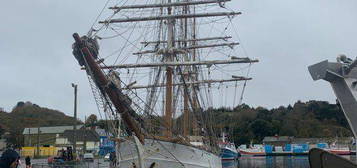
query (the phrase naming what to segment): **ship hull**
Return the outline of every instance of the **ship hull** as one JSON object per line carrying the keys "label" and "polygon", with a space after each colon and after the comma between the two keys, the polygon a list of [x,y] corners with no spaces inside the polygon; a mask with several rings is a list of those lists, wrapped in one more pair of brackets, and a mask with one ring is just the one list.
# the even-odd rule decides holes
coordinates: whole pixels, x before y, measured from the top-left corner
{"label": "ship hull", "polygon": [[264,156],[267,154],[265,152],[257,151],[243,150],[239,150],[239,153],[243,156]]}
{"label": "ship hull", "polygon": [[221,150],[221,154],[220,155],[222,160],[234,160],[238,158],[238,153],[233,151],[229,149],[222,148]]}
{"label": "ship hull", "polygon": [[[212,153],[193,147],[185,145],[168,142],[149,139],[145,139],[145,145],[143,145],[144,151],[141,157],[144,163],[144,167],[150,167],[153,163],[155,168],[183,167],[188,168],[222,168],[221,159],[216,155]],[[118,168],[126,168],[131,167],[135,164],[136,167],[139,167],[139,162],[136,145],[133,141],[126,141],[122,143],[121,142],[119,150],[120,156],[118,156],[119,162]]]}
{"label": "ship hull", "polygon": [[328,151],[328,152],[338,155],[350,155],[351,153],[349,149],[330,149],[326,151]]}

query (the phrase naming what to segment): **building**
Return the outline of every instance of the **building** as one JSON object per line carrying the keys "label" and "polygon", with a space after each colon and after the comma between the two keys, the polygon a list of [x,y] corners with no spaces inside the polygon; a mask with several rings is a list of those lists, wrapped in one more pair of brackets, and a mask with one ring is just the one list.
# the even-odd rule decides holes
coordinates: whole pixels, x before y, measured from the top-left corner
{"label": "building", "polygon": [[[73,126],[55,126],[53,127],[45,127],[29,128],[25,128],[23,132],[24,140],[24,146],[30,147],[37,146],[37,142],[38,144],[39,142],[40,146],[55,146],[56,144],[56,138],[57,138],[63,135],[66,130],[73,130]],[[77,128],[78,129],[83,127],[83,125],[78,125]]]}
{"label": "building", "polygon": [[310,148],[312,148],[316,147],[316,144],[319,143],[325,143],[329,145],[332,145],[336,147],[343,147],[356,148],[354,147],[353,146],[353,137],[333,137],[329,138],[295,138],[293,141],[294,144],[309,144],[310,146]]}
{"label": "building", "polygon": [[327,138],[294,138],[292,142],[294,144],[315,144],[323,142],[327,142]]}
{"label": "building", "polygon": [[321,138],[297,138],[289,136],[268,136],[270,137],[266,137],[263,139],[263,143],[266,145],[279,146],[284,146],[287,144],[307,144],[312,148],[316,147],[316,144],[321,143],[328,143],[326,144],[331,145],[333,144],[338,147],[352,147],[353,139],[353,137],[341,137]]}
{"label": "building", "polygon": [[74,141],[76,138],[77,150],[80,151],[86,149],[86,151],[93,151],[97,152],[99,151],[100,137],[96,131],[92,130],[81,129],[79,130],[66,130],[62,135],[57,137],[56,142],[56,146],[59,147],[66,147],[70,146],[73,147]]}
{"label": "building", "polygon": [[[51,156],[56,155],[58,150],[64,149],[68,147],[73,147],[74,141],[76,138],[77,151],[82,152],[86,148],[86,152],[90,151],[99,152],[99,143],[100,139],[98,133],[93,130],[88,130],[84,129],[83,125],[77,125],[77,131],[73,130],[73,126],[63,126],[51,127],[29,128],[25,128],[23,132],[24,138],[25,147],[22,148],[21,153],[22,156],[29,156],[34,157],[39,151],[39,156]],[[39,148],[37,148],[37,144],[38,140],[40,142]]]}
{"label": "building", "polygon": [[284,146],[286,144],[291,144],[294,138],[295,137],[287,136],[271,136],[267,137],[264,137],[263,142],[263,144],[267,145],[278,146]]}

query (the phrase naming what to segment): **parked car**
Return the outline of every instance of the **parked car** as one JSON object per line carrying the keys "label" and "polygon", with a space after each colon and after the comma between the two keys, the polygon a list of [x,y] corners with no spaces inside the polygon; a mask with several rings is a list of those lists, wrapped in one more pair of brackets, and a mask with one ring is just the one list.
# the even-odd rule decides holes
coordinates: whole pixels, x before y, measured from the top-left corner
{"label": "parked car", "polygon": [[93,162],[94,160],[94,155],[91,153],[85,153],[83,156],[84,161],[88,161]]}
{"label": "parked car", "polygon": [[110,153],[107,153],[104,157],[104,161],[110,161]]}

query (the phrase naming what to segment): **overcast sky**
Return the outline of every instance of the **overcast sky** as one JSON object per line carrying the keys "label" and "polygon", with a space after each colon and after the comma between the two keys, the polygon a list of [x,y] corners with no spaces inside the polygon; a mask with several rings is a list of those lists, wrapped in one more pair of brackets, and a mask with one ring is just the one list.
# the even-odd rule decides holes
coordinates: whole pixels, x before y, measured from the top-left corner
{"label": "overcast sky", "polygon": [[[333,61],[337,55],[343,53],[352,57],[357,56],[357,1],[353,0],[234,0],[230,4],[231,8],[244,12],[241,16],[235,18],[234,22],[249,57],[258,58],[261,62],[253,66],[251,75],[254,79],[249,83],[245,95],[244,102],[250,105],[271,108],[283,105],[292,104],[298,100],[306,101],[311,100],[323,100],[335,102],[335,97],[327,82],[321,81],[313,82],[307,70],[307,66],[326,59]],[[85,73],[80,71],[76,61],[71,54],[71,45],[73,41],[71,36],[73,32],[86,33],[104,5],[105,0],[35,0],[29,1],[19,0],[3,1],[0,10],[1,21],[0,32],[0,74],[1,78],[0,87],[0,106],[9,111],[19,101],[30,101],[44,107],[60,110],[71,116],[73,112],[73,90],[71,86],[72,81],[79,84],[79,116],[83,119],[85,115],[97,112]]]}

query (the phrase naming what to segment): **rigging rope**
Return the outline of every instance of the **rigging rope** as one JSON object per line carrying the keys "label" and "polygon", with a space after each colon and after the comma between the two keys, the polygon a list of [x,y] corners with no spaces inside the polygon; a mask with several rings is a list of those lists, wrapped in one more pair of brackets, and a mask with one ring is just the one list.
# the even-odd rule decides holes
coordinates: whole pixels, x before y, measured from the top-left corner
{"label": "rigging rope", "polygon": [[[246,80],[244,83],[240,98],[240,100],[238,105],[239,107],[242,103],[244,94],[246,87],[246,85],[248,81]],[[247,78],[249,76],[250,70],[250,65],[247,73]]]}
{"label": "rigging rope", "polygon": [[[133,32],[137,25],[138,24],[134,24],[134,26],[127,30],[125,31],[131,31],[128,38],[125,37],[120,33],[115,30],[113,26],[110,27],[112,31],[116,32],[118,34],[115,36],[111,36],[114,37],[119,37],[119,36],[125,40],[125,42],[121,50],[116,51],[109,56],[116,54],[118,51],[119,53],[114,63],[114,64],[117,62],[123,51],[130,44],[140,50],[141,48],[137,47],[134,43],[128,39],[132,37]],[[198,101],[199,106],[202,107],[208,106],[213,106],[212,95],[210,91],[211,87],[209,86],[210,87],[204,89],[206,93],[202,96],[203,92],[197,93],[196,89],[192,89],[197,98],[199,98],[200,97],[202,101]],[[151,115],[154,111],[153,107],[152,107],[151,103],[144,105],[143,107],[139,102],[139,106],[135,102],[133,106],[138,106],[137,108],[144,112],[143,114],[146,114],[145,109],[143,110],[142,108],[147,106],[152,110],[151,113],[147,113],[146,115],[152,116]],[[130,90],[129,92],[128,90],[128,95],[133,95],[141,100],[145,104],[145,102],[140,99],[137,92],[132,90]],[[149,102],[154,102],[152,106],[155,106],[156,102],[159,99],[157,95],[157,98],[153,100],[152,96],[156,96],[153,93],[149,99],[152,100]],[[98,20],[104,9],[108,4],[110,0],[108,0],[99,15],[96,19],[95,22]],[[194,66],[196,67],[192,68],[195,69],[197,73],[198,71],[203,72],[202,68]],[[130,82],[136,72],[137,69],[135,68],[130,78]],[[201,10],[206,10],[212,5],[207,5]],[[129,55],[128,55],[122,59],[121,62],[122,62],[128,59]],[[208,53],[209,54],[215,50],[211,48]],[[246,84],[247,81],[245,81],[243,89],[243,91],[244,92]],[[234,99],[234,103],[235,103],[236,97],[236,90],[235,91]],[[148,31],[151,29],[146,29],[146,31],[143,31],[142,34],[146,34],[144,33]],[[155,79],[160,78],[160,75],[157,76],[152,78]],[[156,91],[157,89],[152,88],[151,91],[157,92]],[[217,22],[223,19],[218,19],[220,20],[213,20],[213,22]],[[225,106],[227,102],[227,97],[225,97]],[[227,29],[220,33],[224,34],[227,30]],[[243,97],[243,92],[242,94],[240,101],[242,101]],[[211,30],[212,31],[216,28],[212,26]],[[158,40],[160,40],[160,37],[161,31],[160,31]],[[225,89],[226,94],[227,90],[228,84]],[[143,12],[139,14],[141,17],[144,12]],[[140,61],[140,56],[137,60],[137,62]],[[118,12],[116,12],[110,17],[112,17]],[[202,51],[197,51],[198,55]],[[157,73],[161,74],[161,69]],[[204,101],[204,96],[208,100]],[[101,27],[105,26],[109,27],[109,25],[104,25]],[[202,76],[202,80],[206,77]],[[156,84],[159,80],[155,80]],[[93,27],[95,23],[93,23],[92,28],[93,30]],[[220,53],[220,50],[215,51]],[[222,100],[223,101],[223,97],[221,97],[221,102]],[[212,19],[211,18],[210,23],[212,23]],[[237,89],[237,82],[236,83],[236,88],[234,88]],[[229,74],[227,73],[226,73],[222,71],[222,73]],[[223,91],[219,93],[223,94]],[[129,1],[127,0],[126,0],[125,3]],[[197,59],[200,60],[199,56]],[[210,79],[210,74],[208,78]],[[231,21],[230,19],[230,23],[232,23]],[[155,47],[158,47],[159,43],[158,45]],[[223,106],[223,102],[222,102],[222,106]],[[174,100],[178,101],[177,99]],[[97,30],[96,35],[98,31]],[[162,90],[162,88],[159,89]],[[164,32],[163,30],[162,33]],[[229,53],[228,56],[230,55]],[[249,68],[250,70],[250,65]],[[155,70],[154,73],[155,75]]]}
{"label": "rigging rope", "polygon": [[94,28],[93,28],[96,23],[97,22],[99,18],[102,14],[106,8],[108,4],[110,1],[111,0],[107,0],[104,6],[97,17],[96,18],[87,34],[88,37],[91,37],[92,31],[94,31]]}
{"label": "rigging rope", "polygon": [[235,84],[234,96],[233,103],[233,109],[235,106],[236,99],[237,93],[237,91],[238,81],[236,81]]}

